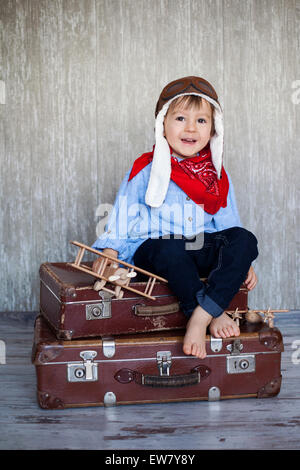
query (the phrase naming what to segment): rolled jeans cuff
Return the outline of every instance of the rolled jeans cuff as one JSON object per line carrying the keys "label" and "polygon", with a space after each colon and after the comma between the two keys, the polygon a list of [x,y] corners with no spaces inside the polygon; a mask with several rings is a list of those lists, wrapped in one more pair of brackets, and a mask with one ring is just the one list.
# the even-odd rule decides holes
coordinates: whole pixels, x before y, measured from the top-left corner
{"label": "rolled jeans cuff", "polygon": [[221,307],[205,293],[204,289],[200,290],[196,293],[196,298],[198,303],[204,310],[215,318],[220,316],[223,312],[225,310]]}

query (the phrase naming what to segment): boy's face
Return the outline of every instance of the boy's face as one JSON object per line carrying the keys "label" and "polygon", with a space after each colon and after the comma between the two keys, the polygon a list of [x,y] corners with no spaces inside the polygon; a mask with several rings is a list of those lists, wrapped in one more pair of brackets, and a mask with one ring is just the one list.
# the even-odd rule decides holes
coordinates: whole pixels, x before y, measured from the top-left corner
{"label": "boy's face", "polygon": [[210,104],[204,99],[202,99],[201,107],[193,106],[189,108],[182,106],[175,106],[174,109],[169,109],[164,122],[164,134],[173,151],[174,155],[185,158],[193,157],[207,145],[211,137],[212,121],[212,110]]}

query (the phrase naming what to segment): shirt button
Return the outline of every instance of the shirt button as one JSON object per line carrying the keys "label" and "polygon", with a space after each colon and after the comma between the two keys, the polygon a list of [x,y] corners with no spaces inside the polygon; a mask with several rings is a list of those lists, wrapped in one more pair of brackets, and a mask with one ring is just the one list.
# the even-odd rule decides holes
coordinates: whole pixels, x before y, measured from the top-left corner
{"label": "shirt button", "polygon": [[190,197],[187,196],[186,199],[188,202],[190,199]]}
{"label": "shirt button", "polygon": [[191,221],[193,220],[192,217],[188,217],[188,221],[192,222]]}

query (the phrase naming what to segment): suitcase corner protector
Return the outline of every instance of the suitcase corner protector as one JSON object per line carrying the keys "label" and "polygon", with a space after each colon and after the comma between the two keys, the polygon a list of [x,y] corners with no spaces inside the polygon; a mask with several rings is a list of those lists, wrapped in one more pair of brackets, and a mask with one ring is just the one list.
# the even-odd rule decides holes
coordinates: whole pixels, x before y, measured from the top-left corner
{"label": "suitcase corner protector", "polygon": [[58,397],[51,396],[50,394],[46,392],[42,392],[38,390],[37,393],[37,398],[39,406],[43,409],[61,409],[65,408],[65,405],[63,401]]}
{"label": "suitcase corner protector", "polygon": [[72,330],[57,330],[56,333],[57,339],[62,340],[68,340],[66,341],[72,340],[73,335],[74,331]]}
{"label": "suitcase corner protector", "polygon": [[279,394],[281,388],[282,376],[281,374],[280,376],[273,379],[258,390],[257,397],[258,398],[266,398],[273,397]]}

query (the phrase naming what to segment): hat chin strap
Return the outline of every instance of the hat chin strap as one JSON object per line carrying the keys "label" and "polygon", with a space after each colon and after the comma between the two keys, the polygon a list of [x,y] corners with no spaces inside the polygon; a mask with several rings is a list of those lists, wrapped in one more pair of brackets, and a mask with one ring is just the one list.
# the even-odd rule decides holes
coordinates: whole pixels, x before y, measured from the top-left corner
{"label": "hat chin strap", "polygon": [[190,95],[200,96],[214,105],[214,116],[215,133],[210,140],[210,146],[212,158],[212,162],[217,172],[218,178],[220,178],[222,166],[224,128],[223,127],[223,115],[220,105],[210,97],[199,93],[184,93],[175,96],[164,105],[156,117],[155,128],[155,146],[150,175],[149,181],[145,197],[146,204],[152,207],[160,207],[165,199],[170,180],[171,172],[171,158],[169,145],[164,135],[164,119],[171,102],[181,96]]}

